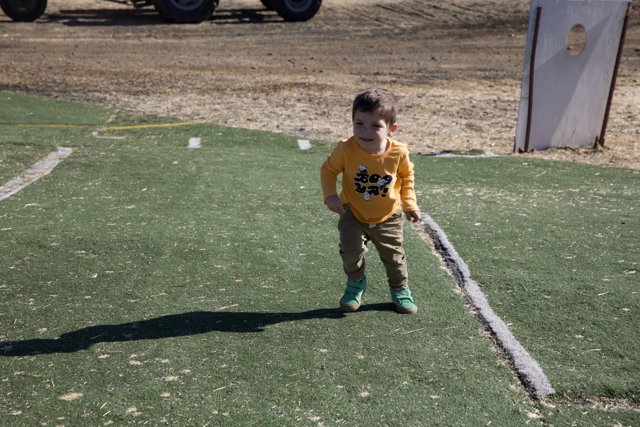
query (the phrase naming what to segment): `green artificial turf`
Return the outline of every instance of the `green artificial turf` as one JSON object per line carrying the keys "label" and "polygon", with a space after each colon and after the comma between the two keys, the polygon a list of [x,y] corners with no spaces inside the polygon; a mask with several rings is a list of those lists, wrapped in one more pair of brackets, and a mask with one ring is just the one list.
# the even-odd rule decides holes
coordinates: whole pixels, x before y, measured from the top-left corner
{"label": "green artificial turf", "polygon": [[[406,233],[412,287],[421,309],[415,316],[398,315],[392,310],[383,270],[370,252],[370,289],[362,311],[344,316],[336,308],[345,283],[337,250],[336,217],[323,206],[318,177],[319,167],[331,147],[315,142],[312,151],[300,151],[293,137],[203,125],[157,129],[130,129],[103,133],[126,138],[73,140],[76,151],[49,175],[0,204],[2,251],[0,255],[2,306],[0,310],[0,415],[12,425],[172,424],[177,425],[457,425],[525,423],[537,409],[508,367],[494,354],[491,345],[427,245],[408,227]],[[203,149],[186,149],[190,137],[202,137]]]}
{"label": "green artificial turf", "polygon": [[[420,204],[442,226],[497,310],[547,373],[560,394],[553,407],[532,402],[469,309],[427,244],[408,226],[405,233],[412,288],[420,309],[414,316],[393,313],[383,272],[374,249],[369,253],[369,289],[361,312],[343,315],[336,309],[344,281],[337,246],[336,217],[322,205],[318,168],[333,146],[315,141],[310,151],[300,151],[294,137],[206,125],[129,128],[174,120],[140,116],[15,94],[0,93],[15,109],[0,110],[0,134],[14,135],[0,141],[2,152],[28,150],[23,160],[0,163],[0,178],[7,179],[61,144],[76,150],[49,175],[0,204],[0,383],[0,420],[9,425],[396,425],[400,426],[551,425],[636,425],[639,418],[636,410],[586,408],[562,402],[583,396],[624,398],[635,403],[637,344],[627,340],[637,329],[637,294],[632,286],[637,257],[637,173],[512,158],[504,159],[447,159],[414,157]],[[33,111],[32,124],[70,121],[74,128],[18,127],[18,110]],[[202,148],[191,150],[186,147],[190,137],[202,137]],[[535,220],[540,211],[553,218],[552,227]],[[593,291],[603,307],[585,303]],[[579,215],[580,227],[562,215]],[[593,233],[602,234],[602,243],[594,244]],[[615,345],[620,357],[612,357],[610,347]]]}
{"label": "green artificial turf", "polygon": [[592,403],[580,404],[576,403],[568,404],[565,403],[561,404],[542,406],[541,412],[547,425],[555,426],[636,426],[640,417],[638,413],[638,409],[632,409],[628,407],[621,408],[611,403],[607,403],[603,404],[591,402]]}
{"label": "green artificial turf", "polygon": [[3,183],[30,167],[38,160],[59,146],[66,146],[73,147],[84,143],[86,138],[90,136],[90,131],[84,126],[104,123],[108,116],[108,111],[80,104],[72,104],[50,99],[28,96],[7,92],[0,92],[0,148],[0,183]]}
{"label": "green artificial turf", "polygon": [[53,99],[0,91],[0,127],[0,182],[3,183],[30,167],[48,153],[61,146],[75,148],[91,145],[103,138],[107,128],[131,124],[133,120],[138,125],[146,125],[161,122],[167,123],[166,119],[153,116],[137,116],[121,111],[117,112],[78,103],[71,103]]}
{"label": "green artificial turf", "polygon": [[469,266],[472,276],[482,287],[494,309],[511,327],[515,335],[540,363],[560,397],[573,398],[605,397],[626,399],[637,404],[640,398],[640,348],[636,336],[640,327],[638,285],[640,274],[640,175],[638,171],[537,160],[515,156],[507,158],[479,159],[417,159],[418,170],[429,171],[418,175],[418,186],[423,189],[421,202],[448,235],[452,243]]}

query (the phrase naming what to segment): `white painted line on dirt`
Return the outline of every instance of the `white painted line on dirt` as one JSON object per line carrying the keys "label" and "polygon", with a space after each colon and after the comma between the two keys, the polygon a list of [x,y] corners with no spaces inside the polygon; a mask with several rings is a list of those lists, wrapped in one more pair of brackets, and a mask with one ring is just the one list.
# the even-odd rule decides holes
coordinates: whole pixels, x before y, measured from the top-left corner
{"label": "white painted line on dirt", "polygon": [[201,148],[201,138],[193,137],[191,139],[190,137],[188,144],[188,148],[191,149]]}
{"label": "white painted line on dirt", "polygon": [[481,320],[495,337],[498,345],[506,352],[525,387],[534,398],[539,399],[553,394],[556,392],[537,362],[516,339],[505,322],[492,310],[486,297],[476,282],[472,280],[468,267],[451,244],[443,231],[433,219],[427,213],[423,213],[423,223],[427,232],[432,239],[436,249],[442,257],[458,284],[477,311]]}
{"label": "white painted line on dirt", "polygon": [[19,175],[13,178],[4,185],[0,187],[0,201],[5,199],[17,193],[29,185],[50,173],[58,164],[72,153],[74,149],[63,147],[58,147],[58,149],[50,153],[44,158],[36,163],[30,168],[26,170]]}
{"label": "white painted line on dirt", "polygon": [[301,150],[308,150],[312,148],[312,146],[309,140],[300,139],[297,141],[300,149]]}

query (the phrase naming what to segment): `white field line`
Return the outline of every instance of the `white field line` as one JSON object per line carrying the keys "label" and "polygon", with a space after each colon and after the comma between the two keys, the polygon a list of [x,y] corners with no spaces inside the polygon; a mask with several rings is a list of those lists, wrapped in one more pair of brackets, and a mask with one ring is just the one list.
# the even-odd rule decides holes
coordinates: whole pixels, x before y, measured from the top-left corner
{"label": "white field line", "polygon": [[531,396],[537,399],[542,399],[556,392],[537,362],[516,339],[505,322],[492,310],[486,297],[476,282],[472,280],[468,267],[448,240],[447,236],[434,220],[427,213],[422,213],[424,226],[428,234],[432,239],[435,247],[444,261],[460,287],[476,310],[481,320],[494,336],[498,344],[511,360],[518,375]]}
{"label": "white field line", "polygon": [[298,139],[297,141],[299,149],[304,151],[308,150],[312,148],[312,145],[309,140],[302,139]]}
{"label": "white field line", "polygon": [[26,187],[49,173],[63,160],[71,154],[73,150],[70,148],[62,147],[58,147],[58,149],[50,153],[44,158],[36,163],[30,168],[26,170],[19,175],[13,178],[0,187],[0,201],[5,199],[17,193]]}

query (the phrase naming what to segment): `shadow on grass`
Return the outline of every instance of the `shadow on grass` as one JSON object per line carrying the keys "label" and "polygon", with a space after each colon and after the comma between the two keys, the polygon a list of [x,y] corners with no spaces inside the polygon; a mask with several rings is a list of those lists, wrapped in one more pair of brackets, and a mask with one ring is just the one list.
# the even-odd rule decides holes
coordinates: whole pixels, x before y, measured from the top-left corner
{"label": "shadow on grass", "polygon": [[[315,319],[342,319],[346,315],[337,309],[318,309],[296,313],[221,312],[208,312],[202,311],[168,315],[141,321],[110,325],[96,325],[66,333],[55,339],[36,339],[0,342],[0,356],[22,356],[59,353],[69,353],[84,350],[98,343],[161,339],[166,338],[196,335],[215,331],[231,333],[242,333],[263,332],[266,326],[285,322]],[[370,304],[361,306],[360,311],[387,311],[393,309],[391,304]]]}

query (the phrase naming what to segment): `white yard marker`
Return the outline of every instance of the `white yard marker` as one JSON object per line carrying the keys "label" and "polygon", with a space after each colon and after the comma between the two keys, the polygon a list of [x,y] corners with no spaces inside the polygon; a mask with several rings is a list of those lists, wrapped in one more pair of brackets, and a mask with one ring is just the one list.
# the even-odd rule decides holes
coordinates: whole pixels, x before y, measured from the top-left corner
{"label": "white yard marker", "polygon": [[190,137],[188,144],[188,148],[191,149],[201,148],[201,138],[193,137],[191,139]]}
{"label": "white yard marker", "polygon": [[301,150],[308,150],[312,148],[312,146],[309,140],[306,140],[300,139],[297,141],[300,149]]}
{"label": "white yard marker", "polygon": [[97,139],[105,139],[118,140],[122,140],[126,139],[126,136],[113,136],[103,135],[99,135],[98,131],[94,131],[93,133],[92,131],[92,136]]}
{"label": "white yard marker", "polygon": [[17,193],[29,185],[51,172],[58,164],[72,153],[73,149],[65,147],[58,147],[58,149],[50,153],[43,159],[34,164],[32,167],[26,170],[21,174],[13,178],[2,186],[0,186],[0,200],[3,200]]}

